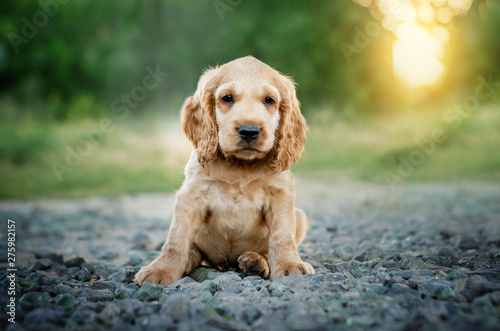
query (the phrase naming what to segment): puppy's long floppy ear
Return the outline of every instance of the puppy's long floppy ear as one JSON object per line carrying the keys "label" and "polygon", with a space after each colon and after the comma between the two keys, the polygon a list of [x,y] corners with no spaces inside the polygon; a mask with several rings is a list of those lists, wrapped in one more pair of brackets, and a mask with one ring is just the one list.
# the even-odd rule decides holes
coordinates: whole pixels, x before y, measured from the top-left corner
{"label": "puppy's long floppy ear", "polygon": [[300,111],[300,104],[297,98],[294,82],[288,77],[281,75],[281,83],[278,88],[282,97],[280,108],[280,124],[277,136],[277,140],[274,147],[275,151],[274,157],[271,161],[270,168],[275,171],[283,171],[288,169],[299,160],[304,150],[307,130],[308,130],[306,122]]}
{"label": "puppy's long floppy ear", "polygon": [[190,97],[185,101],[181,111],[181,126],[183,131],[194,147],[196,151],[198,161],[203,166],[208,162],[215,159],[217,155],[218,141],[218,135],[215,114],[215,104],[214,93],[218,83],[217,69],[210,69],[203,74],[198,83],[197,89],[194,95]]}

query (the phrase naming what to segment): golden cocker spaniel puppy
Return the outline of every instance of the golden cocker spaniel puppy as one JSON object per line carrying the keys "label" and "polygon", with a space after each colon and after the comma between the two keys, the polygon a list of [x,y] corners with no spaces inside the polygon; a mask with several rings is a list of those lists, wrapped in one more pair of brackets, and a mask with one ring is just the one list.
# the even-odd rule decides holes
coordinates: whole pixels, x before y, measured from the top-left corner
{"label": "golden cocker spaniel puppy", "polygon": [[265,277],[271,274],[271,280],[287,275],[315,273],[312,266],[302,261],[297,252],[297,247],[305,237],[307,229],[307,218],[303,211],[295,207],[294,180],[289,168],[297,162],[303,152],[307,128],[305,120],[300,111],[294,84],[291,79],[251,56],[247,56],[207,71],[201,76],[195,94],[186,100],[181,111],[182,129],[194,146],[194,150],[185,168],[185,181],[176,196],[174,214],[166,242],[162,248],[160,256],[137,273],[134,281],[141,286],[145,282],[168,285],[182,278],[203,262],[224,271],[233,264],[250,274]]}

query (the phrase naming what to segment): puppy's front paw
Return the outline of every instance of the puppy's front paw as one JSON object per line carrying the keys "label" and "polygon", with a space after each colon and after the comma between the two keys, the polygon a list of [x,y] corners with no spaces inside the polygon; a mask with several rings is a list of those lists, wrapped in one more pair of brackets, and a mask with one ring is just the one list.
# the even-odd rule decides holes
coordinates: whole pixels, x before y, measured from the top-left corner
{"label": "puppy's front paw", "polygon": [[292,275],[296,274],[300,275],[311,274],[315,274],[314,269],[311,264],[301,261],[301,263],[281,263],[276,266],[278,267],[273,268],[271,272],[271,279],[274,280],[284,276]]}
{"label": "puppy's front paw", "polygon": [[157,283],[166,286],[180,279],[179,277],[175,277],[172,273],[167,270],[163,268],[158,267],[153,264],[150,264],[139,271],[135,276],[134,281],[137,285],[142,286],[142,284],[146,282],[153,283]]}
{"label": "puppy's front paw", "polygon": [[238,259],[239,267],[242,271],[246,271],[248,274],[262,277],[263,279],[269,275],[269,269],[268,264],[265,258],[261,255],[257,253],[253,252],[246,252],[241,254]]}

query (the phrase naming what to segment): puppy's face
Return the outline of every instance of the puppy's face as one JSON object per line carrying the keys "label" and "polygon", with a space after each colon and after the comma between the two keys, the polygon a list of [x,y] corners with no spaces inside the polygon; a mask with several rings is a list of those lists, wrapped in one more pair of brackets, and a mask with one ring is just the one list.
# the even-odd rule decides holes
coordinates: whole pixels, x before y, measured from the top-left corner
{"label": "puppy's face", "polygon": [[280,121],[279,105],[281,101],[280,94],[278,90],[269,79],[250,74],[236,68],[214,92],[216,121],[218,129],[218,137],[220,149],[225,156],[248,160],[260,159],[266,156],[274,146],[275,137]]}
{"label": "puppy's face", "polygon": [[181,113],[183,131],[193,144],[196,150],[198,161],[203,165],[215,159],[221,154],[225,157],[250,161],[258,159],[268,160],[268,168],[274,171],[282,171],[291,167],[300,157],[304,148],[307,125],[300,111],[294,84],[291,79],[253,57],[249,56],[229,62],[222,66],[207,70],[200,79],[195,94],[187,99],[183,106]]}

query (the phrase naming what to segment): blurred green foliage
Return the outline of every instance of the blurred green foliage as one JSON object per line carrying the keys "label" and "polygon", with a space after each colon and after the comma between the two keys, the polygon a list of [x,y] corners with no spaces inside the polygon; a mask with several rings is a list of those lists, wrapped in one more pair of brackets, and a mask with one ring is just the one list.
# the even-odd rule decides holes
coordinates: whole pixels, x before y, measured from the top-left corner
{"label": "blurred green foliage", "polygon": [[[409,90],[393,75],[392,50],[395,34],[381,28],[377,31],[367,30],[379,24],[368,10],[351,0],[182,0],[105,0],[41,0],[37,1],[3,1],[0,8],[0,198],[64,197],[99,194],[114,195],[126,192],[163,191],[176,189],[182,181],[182,167],[189,154],[189,144],[179,132],[177,115],[183,100],[194,92],[203,69],[251,54],[295,79],[304,113],[311,127],[304,156],[293,169],[302,176],[336,176],[386,182],[386,172],[395,172],[418,146],[414,140],[428,138],[433,128],[447,128],[448,139],[404,180],[500,180],[500,158],[497,150],[500,138],[499,86],[473,110],[462,116],[463,124],[453,130],[444,118],[452,104],[464,105],[467,97],[477,95],[478,77],[500,82],[500,2],[495,0],[475,0],[466,16],[456,16],[448,26],[451,38],[445,49],[445,75],[436,85]],[[99,128],[102,119],[110,120],[116,129],[102,138],[77,165],[67,171],[54,169],[54,164],[68,164],[68,148],[77,149],[92,140],[85,134]],[[152,70],[168,74],[157,78],[154,88],[145,89],[145,79],[154,75]],[[133,103],[128,96],[135,92],[142,101]]]}
{"label": "blurred green foliage", "polygon": [[[294,77],[305,112],[328,103],[338,109],[354,108],[356,112],[367,113],[407,107],[412,100],[392,75],[391,45],[395,36],[383,29],[361,49],[347,58],[340,47],[341,43],[353,44],[360,31],[365,31],[367,23],[375,21],[367,10],[350,0],[333,1],[317,0],[260,0],[174,1],[150,0],[146,1],[118,0],[99,1],[77,0],[72,1],[43,0],[39,1],[4,1],[0,14],[0,93],[28,106],[29,112],[56,119],[102,115],[108,112],[112,102],[142,82],[148,66],[168,72],[169,76],[161,86],[148,94],[147,101],[172,105],[169,109],[176,112],[181,101],[192,92],[202,69],[250,54]],[[444,99],[454,92],[469,89],[477,75],[499,74],[500,42],[500,2],[489,0],[486,14],[479,15],[479,6],[487,0],[476,0],[467,16],[458,19],[454,36],[447,49],[450,68],[437,94],[427,90],[418,100],[433,101]]]}

